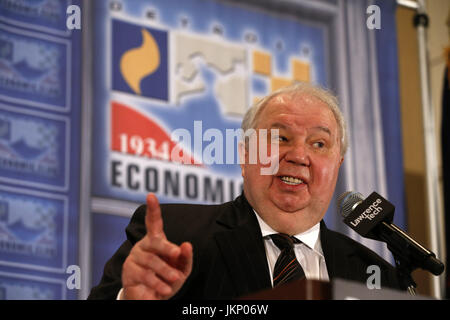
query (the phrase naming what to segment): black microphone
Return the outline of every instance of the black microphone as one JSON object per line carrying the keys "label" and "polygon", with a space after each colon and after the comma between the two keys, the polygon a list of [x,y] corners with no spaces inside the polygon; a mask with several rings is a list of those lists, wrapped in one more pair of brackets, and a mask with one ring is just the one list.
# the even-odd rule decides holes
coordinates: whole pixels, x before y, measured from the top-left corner
{"label": "black microphone", "polygon": [[375,191],[365,199],[361,193],[348,191],[340,195],[337,202],[338,210],[343,216],[345,224],[362,236],[376,240],[380,240],[387,243],[388,248],[393,254],[397,264],[399,261],[411,271],[417,268],[421,268],[430,272],[435,275],[440,275],[444,270],[444,264],[436,258],[435,254],[413,239],[396,225],[392,223],[395,207]]}

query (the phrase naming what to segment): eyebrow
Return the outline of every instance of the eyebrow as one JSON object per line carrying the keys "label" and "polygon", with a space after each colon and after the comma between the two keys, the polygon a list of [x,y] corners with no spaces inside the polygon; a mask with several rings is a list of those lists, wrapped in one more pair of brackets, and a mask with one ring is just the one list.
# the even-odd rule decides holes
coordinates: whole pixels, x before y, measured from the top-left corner
{"label": "eyebrow", "polygon": [[[331,136],[332,134],[329,128],[322,126],[317,126],[309,129],[313,130],[317,130],[322,131],[326,133]],[[288,129],[288,127],[284,124],[277,122],[273,124],[269,127],[271,128]]]}
{"label": "eyebrow", "polygon": [[331,136],[332,135],[330,130],[326,127],[320,126],[315,127],[311,128],[314,130],[317,130],[325,132],[329,135]]}
{"label": "eyebrow", "polygon": [[270,128],[274,128],[287,129],[287,126],[281,123],[275,122],[277,123],[272,124],[270,127]]}

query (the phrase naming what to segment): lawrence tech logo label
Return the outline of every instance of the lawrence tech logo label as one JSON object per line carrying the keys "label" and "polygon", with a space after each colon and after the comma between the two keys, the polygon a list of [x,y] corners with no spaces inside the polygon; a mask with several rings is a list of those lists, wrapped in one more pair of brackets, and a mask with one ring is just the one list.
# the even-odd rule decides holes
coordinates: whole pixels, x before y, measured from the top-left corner
{"label": "lawrence tech logo label", "polygon": [[345,223],[359,234],[363,236],[371,238],[372,236],[371,231],[382,221],[392,222],[395,209],[393,205],[376,192],[373,192],[352,211],[344,220]]}
{"label": "lawrence tech logo label", "polygon": [[168,101],[169,96],[168,77],[168,32],[114,20],[112,22],[113,46],[112,50],[113,78],[112,89],[120,91],[135,94],[145,97]]}

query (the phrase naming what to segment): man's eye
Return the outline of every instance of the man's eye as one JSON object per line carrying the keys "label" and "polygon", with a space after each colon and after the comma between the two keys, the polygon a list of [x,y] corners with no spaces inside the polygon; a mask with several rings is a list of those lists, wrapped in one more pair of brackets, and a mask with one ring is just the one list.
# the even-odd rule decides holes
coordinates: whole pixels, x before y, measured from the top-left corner
{"label": "man's eye", "polygon": [[284,141],[285,138],[283,136],[277,135],[272,135],[272,140],[275,141]]}
{"label": "man's eye", "polygon": [[321,142],[315,142],[313,145],[314,147],[319,148],[323,148],[325,145],[325,143]]}

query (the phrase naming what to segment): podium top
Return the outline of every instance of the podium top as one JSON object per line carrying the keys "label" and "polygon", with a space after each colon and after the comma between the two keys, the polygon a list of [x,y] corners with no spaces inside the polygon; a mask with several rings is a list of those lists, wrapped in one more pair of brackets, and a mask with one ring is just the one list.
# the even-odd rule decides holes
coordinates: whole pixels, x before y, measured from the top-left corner
{"label": "podium top", "polygon": [[370,289],[365,285],[361,283],[340,279],[335,279],[330,282],[302,279],[275,288],[254,293],[240,298],[240,300],[433,300],[433,298],[419,295],[412,296],[404,291],[400,291],[388,288],[374,289]]}

